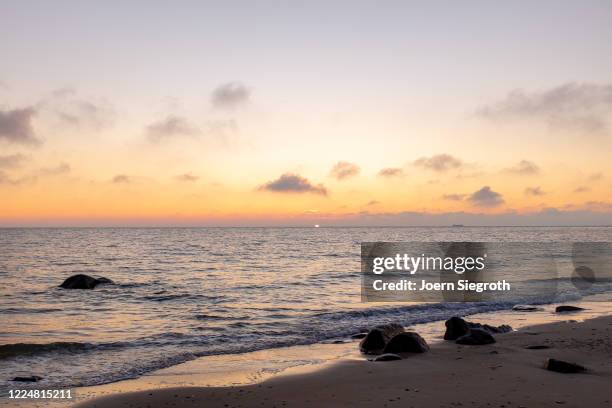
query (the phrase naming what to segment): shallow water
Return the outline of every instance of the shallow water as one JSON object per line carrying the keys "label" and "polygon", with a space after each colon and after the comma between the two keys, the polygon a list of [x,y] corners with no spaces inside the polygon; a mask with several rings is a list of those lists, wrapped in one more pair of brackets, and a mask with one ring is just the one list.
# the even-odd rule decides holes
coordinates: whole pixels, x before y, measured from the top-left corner
{"label": "shallow water", "polygon": [[[45,379],[36,386],[61,387],[99,384],[132,377],[201,356],[244,352],[342,338],[384,321],[400,321],[406,325],[443,319],[453,315],[508,308],[512,302],[433,304],[363,304],[360,295],[360,242],[371,241],[486,241],[493,242],[560,241],[612,241],[612,228],[317,228],[43,229],[0,229],[0,277],[2,281],[0,308],[3,329],[0,333],[0,388],[14,386],[8,379],[21,374],[39,374]],[[64,290],[56,287],[67,277],[78,272],[112,279],[117,284],[99,286],[94,291]]]}

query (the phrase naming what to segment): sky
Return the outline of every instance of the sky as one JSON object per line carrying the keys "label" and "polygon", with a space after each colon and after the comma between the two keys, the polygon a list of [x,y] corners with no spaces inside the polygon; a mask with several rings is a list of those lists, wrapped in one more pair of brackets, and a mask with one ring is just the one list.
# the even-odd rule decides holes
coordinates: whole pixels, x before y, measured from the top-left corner
{"label": "sky", "polygon": [[468,1],[295,2],[15,1],[0,1],[0,226],[152,226],[451,225],[612,225],[612,5],[609,1],[566,1],[512,2]]}

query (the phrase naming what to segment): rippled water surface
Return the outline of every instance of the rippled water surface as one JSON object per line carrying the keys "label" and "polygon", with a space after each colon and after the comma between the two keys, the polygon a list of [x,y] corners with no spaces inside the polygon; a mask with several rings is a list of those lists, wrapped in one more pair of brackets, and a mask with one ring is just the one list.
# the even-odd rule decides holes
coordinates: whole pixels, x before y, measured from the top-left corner
{"label": "rippled water surface", "polygon": [[[468,313],[509,305],[449,304],[400,305],[362,304],[360,296],[360,242],[370,241],[612,241],[612,228],[315,228],[45,229],[0,229],[0,318],[0,387],[10,387],[9,379],[19,374],[44,376],[43,386],[68,386],[97,384],[127,378],[204,355],[241,352],[297,344],[305,344],[346,336],[376,323],[398,319],[407,324],[445,318],[457,312]],[[65,278],[77,273],[111,278],[116,284],[99,286],[93,290],[65,290],[57,287]]]}

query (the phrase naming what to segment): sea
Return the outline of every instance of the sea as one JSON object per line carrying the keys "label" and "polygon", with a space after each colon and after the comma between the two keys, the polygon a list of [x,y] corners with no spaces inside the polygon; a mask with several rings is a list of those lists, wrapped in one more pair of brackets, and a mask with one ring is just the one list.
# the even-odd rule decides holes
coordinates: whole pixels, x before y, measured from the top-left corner
{"label": "sea", "polygon": [[[127,379],[204,356],[241,353],[344,339],[380,323],[398,322],[406,326],[442,320],[454,316],[509,309],[525,300],[518,297],[469,302],[374,303],[362,301],[360,251],[362,242],[563,242],[612,242],[612,227],[454,227],[275,228],[58,228],[0,229],[0,394],[17,385],[11,379],[19,375],[38,375],[44,378],[35,387],[60,388],[96,385]],[[565,290],[563,284],[556,286],[555,296],[544,296],[530,303],[546,304],[561,300],[577,300],[596,292],[612,291],[611,283],[589,287],[583,290]],[[80,273],[111,279],[115,284],[100,285],[92,290],[68,290],[58,287],[66,277]],[[568,275],[539,276],[539,270],[521,271],[524,280],[555,279],[570,288]],[[556,262],[569,263],[571,254],[559,253]]]}

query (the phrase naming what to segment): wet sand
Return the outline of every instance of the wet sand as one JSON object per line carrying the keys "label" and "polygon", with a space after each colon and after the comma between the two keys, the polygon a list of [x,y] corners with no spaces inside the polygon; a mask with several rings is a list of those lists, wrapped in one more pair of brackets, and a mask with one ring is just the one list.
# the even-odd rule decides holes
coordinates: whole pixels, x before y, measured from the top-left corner
{"label": "wet sand", "polygon": [[[543,407],[553,406],[574,407],[612,407],[612,395],[609,388],[612,383],[612,316],[600,317],[583,322],[573,321],[573,317],[580,318],[580,313],[560,315],[565,321],[529,327],[513,332],[496,336],[498,343],[481,346],[461,346],[451,342],[435,343],[429,353],[408,356],[403,361],[373,362],[356,359],[344,359],[315,370],[277,376],[256,384],[227,387],[176,387],[115,394],[87,400],[77,407],[179,407],[183,406],[230,407],[413,407]],[[581,374],[562,374],[545,370],[543,366],[548,357],[578,363],[588,368],[588,372]],[[551,348],[538,350],[525,349],[529,345],[544,345]]]}

